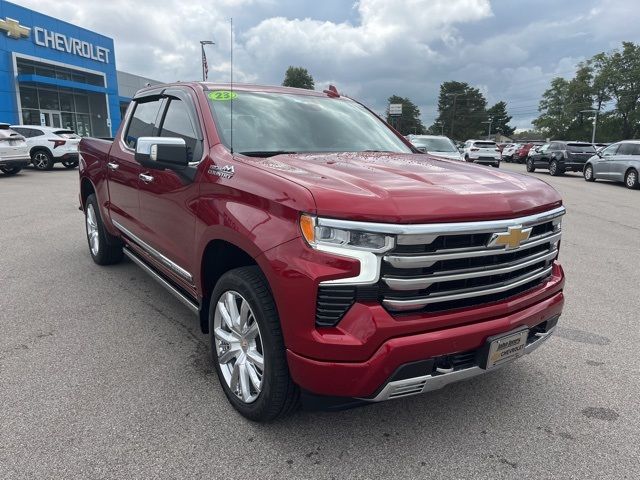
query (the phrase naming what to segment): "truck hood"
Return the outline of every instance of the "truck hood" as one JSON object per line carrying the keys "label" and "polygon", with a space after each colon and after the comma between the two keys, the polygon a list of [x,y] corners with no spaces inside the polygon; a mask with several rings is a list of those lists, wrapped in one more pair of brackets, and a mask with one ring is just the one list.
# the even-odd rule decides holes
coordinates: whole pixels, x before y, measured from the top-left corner
{"label": "truck hood", "polygon": [[424,154],[358,153],[319,154],[288,154],[265,158],[245,158],[249,162],[307,188],[314,196],[318,215],[355,220],[397,223],[424,223],[448,221],[468,221],[502,219],[541,212],[561,205],[561,197],[551,186],[533,177],[501,171],[495,168],[432,157]]}

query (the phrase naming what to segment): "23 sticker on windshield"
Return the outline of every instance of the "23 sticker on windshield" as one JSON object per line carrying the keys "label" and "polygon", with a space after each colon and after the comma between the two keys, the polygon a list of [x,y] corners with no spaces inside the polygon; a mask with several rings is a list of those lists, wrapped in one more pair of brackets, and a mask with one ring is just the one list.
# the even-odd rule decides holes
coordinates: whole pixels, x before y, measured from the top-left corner
{"label": "23 sticker on windshield", "polygon": [[225,90],[221,90],[217,91],[213,91],[208,93],[208,99],[215,101],[226,101],[231,100],[237,98],[237,93]]}

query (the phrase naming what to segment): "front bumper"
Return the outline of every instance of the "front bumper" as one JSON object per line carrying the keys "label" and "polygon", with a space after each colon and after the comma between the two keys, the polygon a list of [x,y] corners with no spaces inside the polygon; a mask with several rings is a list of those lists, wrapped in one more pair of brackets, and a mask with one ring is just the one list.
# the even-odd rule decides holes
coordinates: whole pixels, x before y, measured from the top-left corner
{"label": "front bumper", "polygon": [[17,168],[24,168],[29,165],[30,161],[30,157],[18,158],[8,158],[0,158],[0,167]]}

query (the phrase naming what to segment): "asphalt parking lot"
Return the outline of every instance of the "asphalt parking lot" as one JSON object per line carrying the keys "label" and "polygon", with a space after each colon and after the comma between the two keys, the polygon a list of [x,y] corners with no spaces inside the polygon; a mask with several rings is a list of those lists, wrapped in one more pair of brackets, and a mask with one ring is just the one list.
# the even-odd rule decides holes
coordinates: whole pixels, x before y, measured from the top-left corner
{"label": "asphalt parking lot", "polygon": [[[586,184],[577,173],[555,178],[544,172],[533,174],[555,186],[563,195],[567,209],[560,257],[567,274],[566,307],[556,336],[531,355],[489,375],[447,387],[439,392],[336,413],[302,412],[275,424],[253,424],[236,414],[224,396],[209,359],[208,343],[190,312],[130,261],[109,268],[96,267],[88,254],[81,213],[77,208],[78,172],[57,167],[48,173],[26,170],[14,177],[0,177],[0,478],[402,478],[637,478],[640,470],[640,406],[639,309],[640,192],[604,182]],[[503,169],[524,172],[524,165],[504,164]]]}

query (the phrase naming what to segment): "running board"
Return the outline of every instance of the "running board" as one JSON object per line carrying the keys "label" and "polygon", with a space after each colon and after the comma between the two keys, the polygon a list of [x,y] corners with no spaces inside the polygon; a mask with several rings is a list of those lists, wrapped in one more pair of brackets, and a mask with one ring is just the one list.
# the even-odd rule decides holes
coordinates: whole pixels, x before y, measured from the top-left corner
{"label": "running board", "polygon": [[155,280],[164,287],[194,313],[199,316],[199,307],[197,303],[181,292],[162,276],[151,267],[135,253],[126,247],[124,247],[123,250],[124,254],[147,273]]}

